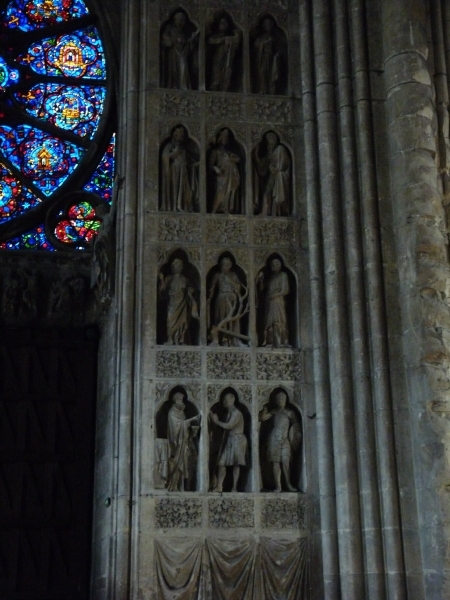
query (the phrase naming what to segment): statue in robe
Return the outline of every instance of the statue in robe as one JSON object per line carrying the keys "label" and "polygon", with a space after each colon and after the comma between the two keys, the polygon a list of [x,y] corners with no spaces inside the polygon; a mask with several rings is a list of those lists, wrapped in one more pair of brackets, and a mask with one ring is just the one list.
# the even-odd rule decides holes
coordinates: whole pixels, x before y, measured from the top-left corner
{"label": "statue in robe", "polygon": [[284,90],[280,89],[282,87],[283,75],[282,70],[284,67],[285,58],[282,40],[278,34],[275,21],[269,16],[263,20],[261,27],[262,31],[253,43],[254,61],[254,72],[253,76],[254,88],[255,93],[266,94],[277,94],[284,93]]}
{"label": "statue in robe", "polygon": [[161,272],[159,276],[159,293],[167,298],[166,340],[165,345],[182,345],[189,342],[189,333],[191,318],[199,319],[197,302],[195,296],[195,289],[193,285],[182,272],[184,267],[182,259],[175,258],[171,265],[171,274],[165,277]]}
{"label": "statue in robe", "polygon": [[241,32],[237,29],[232,30],[229,20],[225,17],[221,17],[218,24],[217,31],[210,36],[207,41],[213,54],[211,65],[211,72],[209,89],[212,91],[220,91],[225,92],[230,91],[232,85],[233,75],[236,68],[235,62],[242,40]]}
{"label": "statue in robe", "polygon": [[289,282],[287,273],[282,270],[282,264],[279,259],[275,258],[270,261],[271,274],[267,281],[262,270],[258,275],[257,280],[259,288],[264,296],[264,322],[262,335],[263,341],[261,346],[269,346],[275,348],[290,347],[289,340],[289,332],[285,298],[290,292]]}
{"label": "statue in robe", "polygon": [[264,136],[263,143],[258,143],[253,152],[254,178],[254,195],[255,211],[264,216],[289,216],[290,212],[291,168],[291,160],[288,151],[280,142],[276,133],[269,131]]}
{"label": "statue in robe", "polygon": [[197,461],[197,455],[196,438],[199,430],[200,414],[190,418],[186,418],[185,411],[184,395],[180,392],[176,392],[173,397],[173,404],[168,413],[167,429],[168,451],[168,461],[167,474],[165,486],[168,491],[191,491],[189,482],[195,479],[195,469]]}
{"label": "statue in robe", "polygon": [[183,126],[178,126],[173,130],[171,138],[164,146],[161,157],[161,210],[166,211],[191,212],[198,210],[198,170],[199,160],[193,144],[188,143],[186,131]]}
{"label": "statue in robe", "polygon": [[197,43],[199,31],[189,32],[186,14],[181,11],[177,11],[173,16],[170,22],[165,26],[161,36],[161,87],[182,90],[188,90],[193,89],[194,70],[197,60]]}
{"label": "statue in robe", "polygon": [[238,164],[241,158],[229,148],[230,131],[226,127],[219,132],[217,138],[217,142],[212,151],[209,158],[209,167],[213,174],[214,178],[214,197],[212,207],[212,213],[236,214],[241,212],[241,178]]}

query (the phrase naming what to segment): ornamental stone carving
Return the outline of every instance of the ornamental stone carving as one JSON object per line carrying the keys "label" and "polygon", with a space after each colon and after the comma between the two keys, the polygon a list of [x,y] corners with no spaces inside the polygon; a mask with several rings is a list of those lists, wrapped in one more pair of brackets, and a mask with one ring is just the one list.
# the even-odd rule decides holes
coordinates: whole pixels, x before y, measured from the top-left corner
{"label": "ornamental stone carving", "polygon": [[244,200],[245,194],[245,154],[241,145],[236,141],[232,132],[229,128],[225,127],[218,131],[214,141],[210,146],[207,152],[207,182],[208,186],[207,199],[208,211],[213,213],[240,214],[245,212]]}
{"label": "ornamental stone carving", "polygon": [[220,498],[211,498],[209,501],[209,524],[212,528],[219,529],[250,528],[254,528],[254,503],[252,499]]}
{"label": "ornamental stone carving", "polygon": [[276,99],[271,100],[255,100],[252,106],[253,120],[257,121],[262,120],[267,123],[271,123],[276,124],[276,123],[285,124],[291,123],[292,117],[292,105],[290,101]]}
{"label": "ornamental stone carving", "polygon": [[234,23],[230,14],[223,10],[215,14],[213,21],[210,24],[206,36],[206,88],[211,91],[228,92],[242,92],[242,30]]}
{"label": "ornamental stone carving", "polygon": [[201,499],[165,497],[166,498],[156,498],[155,505],[155,528],[160,529],[170,529],[177,528],[181,529],[190,528],[200,528],[202,524],[203,511]]}
{"label": "ornamental stone carving", "polygon": [[177,9],[166,23],[162,25],[161,36],[161,87],[182,90],[193,90],[198,89],[198,45],[199,31],[189,19],[185,11],[181,9]]}
{"label": "ornamental stone carving", "polygon": [[251,373],[251,363],[249,354],[242,352],[209,352],[207,358],[207,367],[208,377],[212,379],[222,379],[245,380],[250,379]]}
{"label": "ornamental stone carving", "polygon": [[256,358],[257,366],[257,375],[258,379],[268,381],[272,380],[279,381],[295,381],[301,379],[300,355],[297,353],[277,353],[278,354],[264,353],[258,353]]}
{"label": "ornamental stone carving", "polygon": [[38,299],[37,280],[37,276],[27,270],[18,269],[20,270],[12,270],[4,280],[3,285],[3,295],[2,299],[3,315],[4,320],[8,322],[17,322],[19,323],[31,321],[37,316],[38,308],[37,303]]}
{"label": "ornamental stone carving", "polygon": [[218,96],[216,97],[211,97],[207,98],[206,107],[207,114],[210,119],[220,120],[225,119],[229,121],[244,121],[246,116],[245,113],[245,105],[244,100],[234,98],[230,98],[227,96]]}
{"label": "ornamental stone carving", "polygon": [[156,355],[156,371],[158,377],[167,378],[184,378],[188,379],[201,377],[201,356],[200,352],[186,351],[169,351],[171,352],[158,351]]}
{"label": "ornamental stone carving", "polygon": [[265,245],[269,246],[274,245],[295,245],[296,241],[296,229],[295,225],[292,221],[282,220],[265,220],[260,222],[256,221],[254,224],[254,239],[256,245]]}
{"label": "ornamental stone carving", "polygon": [[253,200],[255,213],[264,216],[289,216],[292,211],[292,162],[289,150],[281,143],[278,135],[273,131],[269,131],[264,134],[261,142],[256,145],[252,153],[253,175]]}
{"label": "ornamental stone carving", "polygon": [[164,217],[159,219],[159,238],[161,241],[172,242],[198,242],[201,238],[201,229],[199,221],[196,218]]}
{"label": "ornamental stone carving", "polygon": [[208,243],[229,244],[244,244],[248,243],[248,225],[244,220],[216,218],[208,220],[206,226],[206,238]]}
{"label": "ornamental stone carving", "polygon": [[284,500],[278,497],[277,498],[263,499],[261,505],[261,521],[263,527],[269,529],[303,530],[307,527],[306,520],[306,506],[304,502],[296,500]]}
{"label": "ornamental stone carving", "polygon": [[[267,13],[261,16],[257,24],[250,33],[251,78],[252,92],[259,94],[287,94],[288,73],[287,58],[287,44],[286,35],[282,29],[278,26],[274,17],[271,14]],[[260,116],[257,120],[268,120]]]}
{"label": "ornamental stone carving", "polygon": [[200,97],[187,96],[186,94],[178,93],[164,93],[160,99],[160,113],[167,117],[197,118],[202,109],[202,101]]}

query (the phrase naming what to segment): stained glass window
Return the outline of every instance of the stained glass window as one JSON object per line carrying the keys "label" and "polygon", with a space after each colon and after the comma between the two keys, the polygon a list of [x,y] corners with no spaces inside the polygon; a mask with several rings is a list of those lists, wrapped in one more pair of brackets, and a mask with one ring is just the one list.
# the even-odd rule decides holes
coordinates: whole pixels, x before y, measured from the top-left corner
{"label": "stained glass window", "polygon": [[109,110],[111,106],[108,61],[99,23],[84,0],[13,0],[5,3],[0,15],[0,248],[53,250],[62,249],[85,249],[91,247],[101,223],[99,205],[112,203],[115,140]]}

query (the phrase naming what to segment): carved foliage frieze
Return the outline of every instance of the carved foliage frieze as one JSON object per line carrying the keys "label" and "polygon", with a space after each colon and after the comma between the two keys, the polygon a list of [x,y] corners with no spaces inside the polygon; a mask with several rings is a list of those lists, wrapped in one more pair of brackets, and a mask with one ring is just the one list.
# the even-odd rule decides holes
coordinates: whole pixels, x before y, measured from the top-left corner
{"label": "carved foliage frieze", "polygon": [[198,528],[202,526],[202,518],[203,512],[201,499],[189,498],[182,498],[167,497],[156,499],[155,512],[155,527],[159,529],[182,528]]}
{"label": "carved foliage frieze", "polygon": [[250,356],[248,353],[240,352],[209,352],[207,358],[207,368],[208,376],[212,379],[221,379],[244,380],[250,379],[251,371],[251,365]]}
{"label": "carved foliage frieze", "polygon": [[214,528],[221,529],[244,528],[250,528],[254,527],[254,504],[252,499],[220,498],[213,498],[209,500],[209,525]]}
{"label": "carved foliage frieze", "polygon": [[207,102],[206,111],[210,118],[221,119],[225,119],[239,121],[245,121],[245,105],[244,101],[240,99],[230,98],[226,96],[219,97],[208,97]]}
{"label": "carved foliage frieze", "polygon": [[192,242],[198,242],[201,238],[201,229],[199,220],[195,218],[165,217],[161,217],[159,223],[159,238],[161,241]]}
{"label": "carved foliage frieze", "polygon": [[252,107],[252,121],[263,121],[267,123],[279,123],[286,124],[291,123],[292,117],[292,105],[290,101],[278,99],[266,99],[262,100],[254,100]]}
{"label": "carved foliage frieze", "polygon": [[291,221],[269,220],[271,221],[266,220],[259,222],[255,222],[254,229],[254,242],[258,245],[272,245],[276,246],[283,245],[293,245],[296,241],[296,230],[295,223]]}
{"label": "carved foliage frieze", "polygon": [[207,224],[207,229],[206,238],[208,243],[219,243],[227,244],[232,243],[241,244],[248,243],[248,227],[246,222],[242,220],[217,218],[209,220]]}
{"label": "carved foliage frieze", "polygon": [[301,376],[300,354],[296,353],[291,353],[287,354],[281,353],[273,354],[266,353],[257,355],[257,377],[261,380],[282,380],[286,381],[295,380],[299,380]]}
{"label": "carved foliage frieze", "polygon": [[158,351],[156,357],[156,371],[158,377],[171,378],[197,378],[201,376],[201,356],[200,352],[190,351],[169,351],[171,352]]}
{"label": "carved foliage frieze", "polygon": [[278,497],[277,498],[263,499],[261,510],[261,517],[262,527],[269,529],[306,529],[306,507],[304,503],[296,499],[290,500],[283,500]]}
{"label": "carved foliage frieze", "polygon": [[164,93],[160,99],[160,114],[167,117],[192,118],[198,118],[198,117],[202,110],[202,101],[200,96],[193,96],[181,93],[172,92],[168,93]]}

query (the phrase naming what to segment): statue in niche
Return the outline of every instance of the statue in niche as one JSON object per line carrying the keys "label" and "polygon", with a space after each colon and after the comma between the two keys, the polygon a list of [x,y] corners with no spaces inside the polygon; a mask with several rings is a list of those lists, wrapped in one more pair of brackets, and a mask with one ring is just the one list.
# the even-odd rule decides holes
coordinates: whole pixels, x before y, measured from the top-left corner
{"label": "statue in niche", "polygon": [[289,340],[289,336],[288,321],[286,307],[286,297],[290,292],[289,280],[287,274],[283,269],[282,261],[275,257],[270,262],[270,269],[271,273],[267,280],[263,270],[260,271],[257,277],[257,282],[259,290],[263,297],[264,302],[263,315],[262,347],[268,346],[275,348],[290,347]]}
{"label": "statue in niche", "polygon": [[174,89],[185,90],[197,89],[198,38],[199,32],[189,20],[184,12],[180,10],[175,12],[170,21],[163,29],[161,37],[161,87]]}
{"label": "statue in niche", "polygon": [[174,258],[170,265],[171,274],[166,276],[161,272],[159,275],[159,293],[161,297],[167,301],[166,336],[164,341],[165,345],[182,345],[190,342],[191,319],[199,320],[198,307],[197,301],[195,296],[196,292],[194,284],[183,274],[184,264],[182,258]]}
{"label": "statue in niche", "polygon": [[255,212],[263,216],[289,216],[291,201],[291,160],[289,151],[280,141],[278,136],[273,130],[264,134],[263,141],[256,145],[253,151],[253,163],[254,171],[253,184],[254,204]]}
{"label": "statue in niche", "polygon": [[201,418],[199,414],[187,416],[186,409],[190,415],[196,409],[190,401],[186,407],[187,394],[182,387],[175,389],[171,401],[165,404],[171,404],[170,409],[163,415],[158,415],[157,419],[165,420],[167,416],[167,423],[165,429],[166,438],[157,438],[157,455],[156,460],[159,477],[164,481],[164,487],[169,491],[194,491],[196,487],[196,470],[198,455],[198,436]]}
{"label": "statue in niche", "polygon": [[233,269],[233,260],[227,256],[223,256],[220,261],[220,271],[214,274],[209,287],[207,300],[208,308],[208,328],[211,341],[213,345],[230,346],[240,346],[249,341],[249,337],[241,333],[241,320],[249,311],[248,300],[248,289]]}
{"label": "statue in niche", "polygon": [[217,135],[216,143],[213,147],[209,154],[208,166],[213,182],[213,192],[212,213],[238,214],[242,212],[242,180],[239,165],[241,161],[240,150],[231,132],[228,128],[222,128]]}
{"label": "statue in niche", "polygon": [[231,19],[226,13],[222,13],[214,22],[211,27],[212,33],[207,39],[208,48],[207,49],[207,83],[209,91],[220,91],[224,92],[233,91],[240,91],[241,86],[240,83],[241,75],[239,72],[239,63],[241,55],[242,32],[234,26]]}
{"label": "statue in niche", "polygon": [[294,455],[300,447],[302,436],[300,423],[298,418],[296,412],[287,406],[287,396],[286,392],[280,389],[275,393],[275,406],[269,410],[266,404],[259,415],[259,421],[264,422],[270,420],[272,421],[272,428],[268,436],[266,446],[266,460],[272,468],[273,477],[275,482],[275,491],[280,492],[284,489],[290,492],[294,492],[298,490],[292,485],[291,478],[291,465]]}
{"label": "statue in niche", "polygon": [[27,321],[33,319],[37,316],[37,279],[35,275],[23,270],[12,271],[5,281],[3,293],[3,312],[5,320],[12,320]]}
{"label": "statue in niche", "polygon": [[217,426],[223,429],[222,438],[214,471],[212,492],[223,492],[223,485],[226,475],[227,467],[232,467],[233,482],[231,492],[237,492],[241,468],[246,466],[247,462],[247,440],[244,430],[245,425],[244,420],[244,415],[235,405],[236,398],[235,393],[230,391],[224,395],[222,403],[227,412],[226,421],[220,421],[218,415],[214,412],[210,410],[210,419]]}
{"label": "statue in niche", "polygon": [[191,212],[198,212],[198,177],[199,153],[196,145],[188,136],[185,127],[179,124],[172,131],[171,138],[163,147],[161,155],[161,191],[162,195],[161,210],[166,211]]}
{"label": "statue in niche", "polygon": [[266,15],[262,19],[256,32],[256,36],[251,44],[253,61],[252,78],[253,92],[261,94],[286,94],[287,68],[286,38],[283,32],[277,25],[274,18],[270,15]]}

